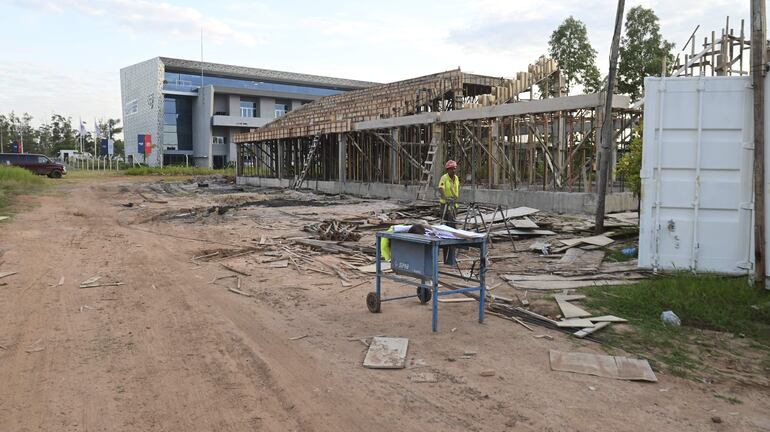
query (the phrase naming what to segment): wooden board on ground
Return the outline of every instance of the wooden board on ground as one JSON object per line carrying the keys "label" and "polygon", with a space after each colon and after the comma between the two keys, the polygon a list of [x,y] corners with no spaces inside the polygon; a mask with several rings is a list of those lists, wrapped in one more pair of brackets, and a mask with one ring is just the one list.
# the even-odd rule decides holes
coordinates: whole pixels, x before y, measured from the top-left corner
{"label": "wooden board on ground", "polygon": [[647,360],[640,360],[617,356],[599,355],[586,353],[564,352],[551,349],[549,353],[551,370],[585,374],[616,379],[658,382]]}
{"label": "wooden board on ground", "polygon": [[502,221],[506,219],[519,218],[539,212],[539,210],[537,209],[526,207],[518,207],[510,209],[503,210],[501,216],[501,212],[495,212],[485,213],[481,215],[481,216],[485,223],[496,222]]}
{"label": "wooden board on ground", "polygon": [[538,225],[530,219],[526,217],[520,219],[515,219],[508,221],[514,228],[521,229],[539,229]]}
{"label": "wooden board on ground", "polygon": [[596,272],[600,267],[605,255],[604,251],[598,250],[588,251],[578,248],[569,248],[558,262],[549,267],[550,270],[569,271],[592,272]]}
{"label": "wooden board on ground", "polygon": [[556,235],[556,233],[552,231],[548,230],[534,229],[530,230],[526,229],[519,229],[513,228],[509,230],[501,229],[489,234],[493,237],[503,236],[507,236],[509,231],[511,235],[526,236]]}
{"label": "wooden board on ground", "polygon": [[274,268],[283,268],[288,267],[289,261],[287,260],[279,260],[281,261],[276,261],[270,262],[267,266],[267,267]]}
{"label": "wooden board on ground", "polygon": [[462,297],[464,298],[440,298],[439,297],[438,302],[443,303],[456,303],[471,302],[475,302],[476,300],[477,299],[466,297]]}
{"label": "wooden board on ground", "polygon": [[367,368],[384,369],[400,369],[405,367],[405,362],[408,345],[408,339],[402,338],[374,337],[370,345],[364,360],[363,366]]}
{"label": "wooden board on ground", "polygon": [[583,237],[568,239],[561,239],[560,242],[569,247],[573,247],[582,244],[586,244],[598,246],[607,246],[615,241],[605,235],[598,235],[596,236],[587,237]]}
{"label": "wooden board on ground", "polygon": [[612,315],[604,315],[606,316],[592,317],[586,318],[589,320],[593,322],[613,322],[622,323],[627,322],[627,320],[622,318],[617,317]]}
{"label": "wooden board on ground", "polygon": [[[538,276],[550,276],[550,277],[539,279],[518,279],[518,275],[503,275],[502,277],[513,287],[519,289],[540,290],[544,291],[553,290],[574,289],[587,287],[602,286],[625,285],[638,283],[640,280],[632,279],[575,279],[565,278],[557,279],[559,276],[541,275]],[[510,278],[505,276],[516,276]]]}
{"label": "wooden board on ground", "polygon": [[563,328],[587,328],[595,326],[590,320],[581,318],[572,318],[560,321],[556,321],[557,326]]}
{"label": "wooden board on ground", "polygon": [[562,315],[566,318],[575,318],[588,317],[592,315],[591,313],[577,306],[570,303],[567,299],[571,297],[563,295],[556,294],[554,298],[562,312]]}
{"label": "wooden board on ground", "polygon": [[584,328],[577,332],[572,335],[576,337],[581,339],[601,329],[611,325],[611,322],[599,322],[592,327]]}
{"label": "wooden board on ground", "polygon": [[[369,273],[376,274],[376,263],[372,264],[371,264],[364,266],[356,267],[357,270],[362,272],[365,273]],[[391,269],[391,263],[389,262],[382,262],[381,265],[381,271],[383,272],[390,271]]]}

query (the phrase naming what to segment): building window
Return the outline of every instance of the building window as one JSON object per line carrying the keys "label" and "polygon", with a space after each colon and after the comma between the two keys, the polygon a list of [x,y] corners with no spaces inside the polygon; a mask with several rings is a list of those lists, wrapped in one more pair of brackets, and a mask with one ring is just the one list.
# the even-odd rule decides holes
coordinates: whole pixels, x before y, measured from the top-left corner
{"label": "building window", "polygon": [[136,99],[131,101],[126,104],[126,115],[130,115],[134,114],[138,112],[138,99],[137,101]]}
{"label": "building window", "polygon": [[164,149],[169,150],[185,150],[190,151],[193,149],[192,136],[192,103],[190,98],[181,96],[171,95],[164,96],[163,113],[163,141]]}
{"label": "building window", "polygon": [[291,102],[286,100],[276,100],[275,107],[275,118],[281,117],[291,110]]}
{"label": "building window", "polygon": [[224,137],[220,136],[213,136],[212,139],[212,143],[215,145],[224,145],[225,143]]}
{"label": "building window", "polygon": [[257,117],[258,115],[257,102],[251,101],[241,101],[240,104],[241,117]]}

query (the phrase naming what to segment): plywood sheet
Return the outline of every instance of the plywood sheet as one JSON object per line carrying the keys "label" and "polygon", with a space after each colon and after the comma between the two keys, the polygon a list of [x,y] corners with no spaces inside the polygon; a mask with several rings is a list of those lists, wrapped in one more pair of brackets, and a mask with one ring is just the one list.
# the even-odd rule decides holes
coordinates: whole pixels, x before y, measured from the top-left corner
{"label": "plywood sheet", "polygon": [[521,219],[514,219],[508,222],[514,227],[520,229],[537,229],[540,227],[530,219],[525,217]]}
{"label": "plywood sheet", "polygon": [[572,304],[567,300],[567,296],[556,294],[554,298],[562,312],[562,315],[566,318],[573,318],[588,317],[592,315],[591,313],[577,306]]}
{"label": "plywood sheet", "polygon": [[615,241],[605,235],[598,235],[596,236],[587,237],[583,237],[568,239],[563,239],[559,241],[567,246],[572,247],[582,244],[588,244],[598,246],[607,246]]}
{"label": "plywood sheet", "polygon": [[399,369],[404,368],[408,345],[408,339],[402,338],[374,337],[370,345],[364,360],[363,366],[367,368],[384,369]]}
{"label": "plywood sheet", "polygon": [[631,380],[639,380],[657,382],[657,378],[646,360],[640,360],[617,356],[599,355],[587,353],[565,352],[550,350],[549,354],[551,370],[585,374],[616,379]]}
{"label": "plywood sheet", "polygon": [[503,210],[501,216],[501,212],[495,212],[485,213],[481,215],[481,216],[485,223],[496,222],[502,221],[506,219],[519,218],[539,212],[539,210],[537,209],[526,207],[518,207],[510,209]]}
{"label": "plywood sheet", "polygon": [[593,317],[589,317],[588,319],[593,322],[616,322],[620,323],[627,322],[627,320],[622,318],[617,317],[612,315],[604,315],[606,316]]}
{"label": "plywood sheet", "polygon": [[581,318],[573,318],[555,322],[560,328],[587,328],[595,326],[590,320]]}

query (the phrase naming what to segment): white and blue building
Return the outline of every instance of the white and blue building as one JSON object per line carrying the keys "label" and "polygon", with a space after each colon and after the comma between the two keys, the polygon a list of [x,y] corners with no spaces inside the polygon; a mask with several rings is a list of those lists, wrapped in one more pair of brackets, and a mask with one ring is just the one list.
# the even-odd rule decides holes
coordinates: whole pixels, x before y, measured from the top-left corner
{"label": "white and blue building", "polygon": [[321,97],[371,86],[377,83],[345,79],[162,57],[161,56],[121,69],[121,93],[126,157],[128,161],[142,162],[152,166],[179,164],[218,168],[236,160],[236,146],[232,139],[235,134],[258,128],[283,115]]}

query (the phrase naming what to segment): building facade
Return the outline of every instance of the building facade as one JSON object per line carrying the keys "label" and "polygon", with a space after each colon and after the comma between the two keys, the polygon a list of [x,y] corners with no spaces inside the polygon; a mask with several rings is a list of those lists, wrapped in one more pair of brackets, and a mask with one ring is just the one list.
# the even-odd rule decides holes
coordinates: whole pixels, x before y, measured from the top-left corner
{"label": "building facade", "polygon": [[236,160],[236,147],[233,141],[234,135],[260,127],[285,114],[321,97],[372,86],[376,83],[344,79],[161,57],[152,59],[121,69],[121,94],[123,110],[125,153],[127,160],[154,166],[186,164],[202,167],[222,167]]}

